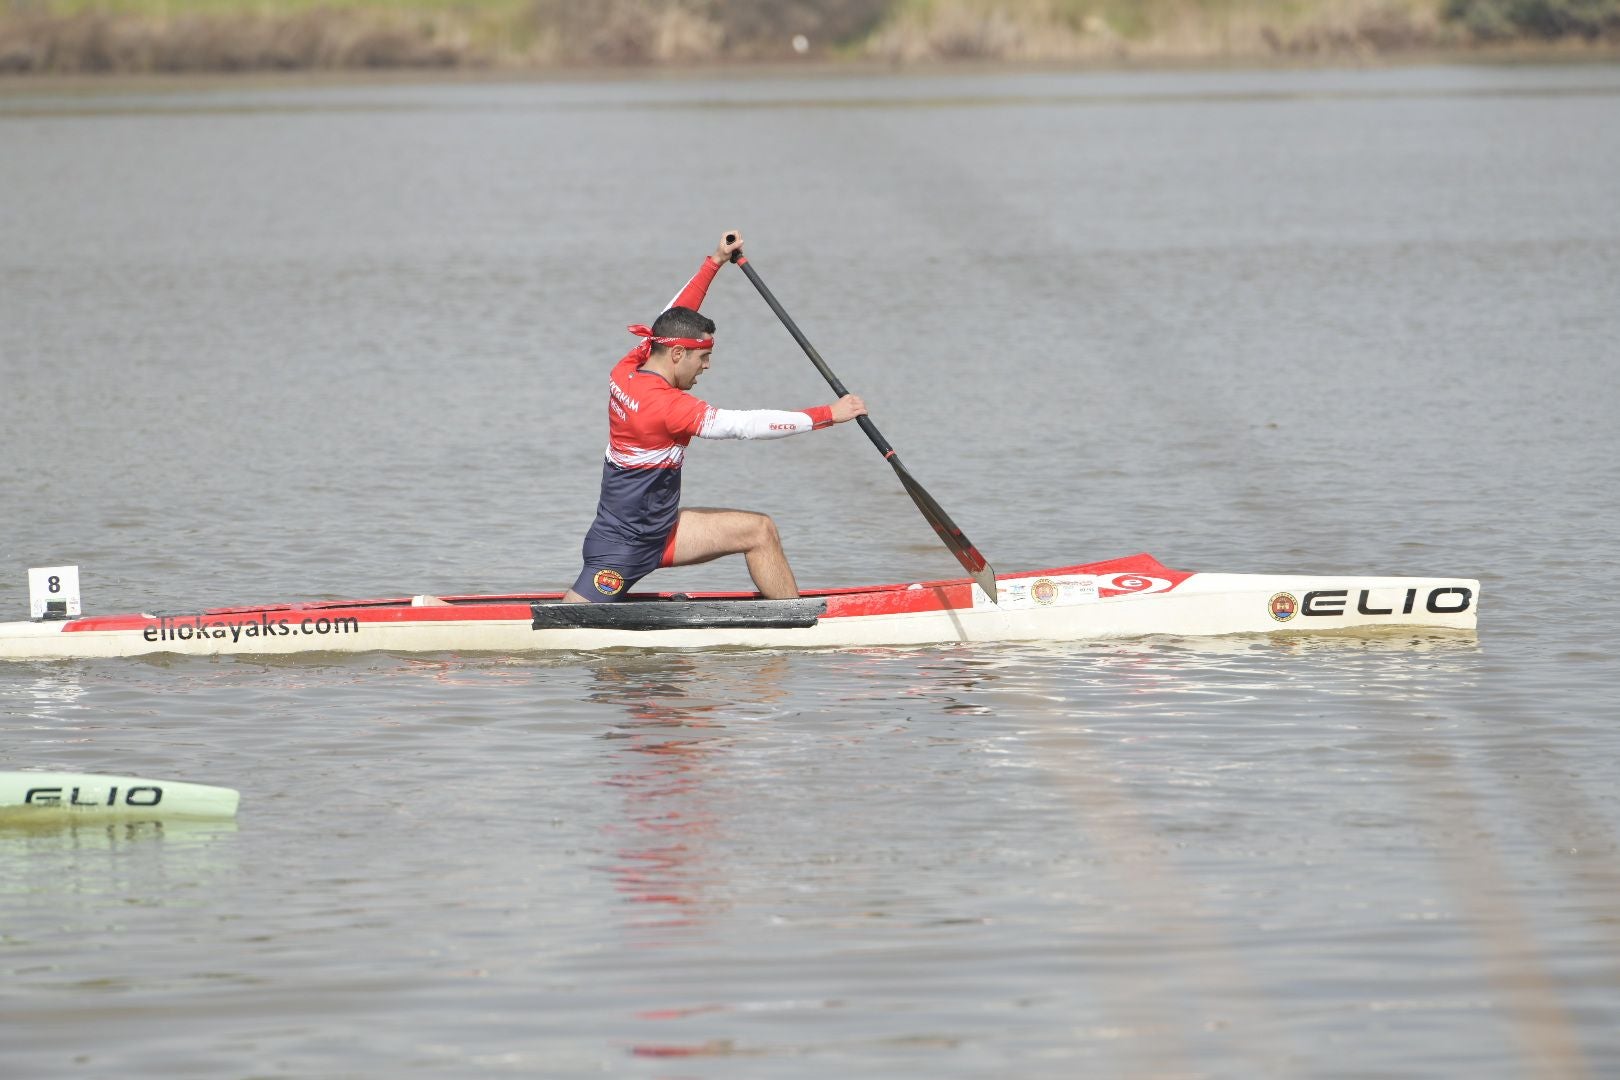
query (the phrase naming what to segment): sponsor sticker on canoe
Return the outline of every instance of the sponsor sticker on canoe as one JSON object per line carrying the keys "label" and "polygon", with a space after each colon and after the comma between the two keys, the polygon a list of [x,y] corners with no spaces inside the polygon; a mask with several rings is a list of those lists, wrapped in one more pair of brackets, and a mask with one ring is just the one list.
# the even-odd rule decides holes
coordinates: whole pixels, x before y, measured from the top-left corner
{"label": "sponsor sticker on canoe", "polygon": [[217,640],[238,643],[244,639],[358,634],[362,631],[358,618],[352,616],[326,615],[288,618],[268,613],[235,616],[183,615],[158,616],[142,628],[142,638],[148,642],[168,642]]}
{"label": "sponsor sticker on canoe", "polygon": [[1166,578],[1130,572],[1097,576],[1096,581],[1099,594],[1104,598],[1128,594],[1140,594],[1164,592],[1174,587],[1174,583]]}
{"label": "sponsor sticker on canoe", "polygon": [[595,589],[603,595],[611,596],[619,593],[624,587],[624,579],[620,573],[611,569],[602,569],[595,574],[593,581]]}
{"label": "sponsor sticker on canoe", "polygon": [[1003,580],[997,582],[999,604],[992,604],[989,598],[977,585],[973,586],[973,608],[999,607],[1006,610],[1023,610],[1047,607],[1058,607],[1095,602],[1099,599],[1097,578],[1091,575],[1073,575]]}
{"label": "sponsor sticker on canoe", "polygon": [[1268,602],[1269,611],[1272,618],[1278,622],[1286,622],[1292,619],[1298,612],[1298,602],[1296,597],[1291,593],[1284,591],[1275,593]]}

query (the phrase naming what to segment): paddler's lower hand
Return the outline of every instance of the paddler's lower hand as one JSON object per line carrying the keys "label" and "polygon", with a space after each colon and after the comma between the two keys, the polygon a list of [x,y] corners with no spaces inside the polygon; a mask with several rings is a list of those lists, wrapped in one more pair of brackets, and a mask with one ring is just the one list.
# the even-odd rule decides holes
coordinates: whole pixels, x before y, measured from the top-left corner
{"label": "paddler's lower hand", "polygon": [[847,394],[831,406],[831,413],[834,423],[842,423],[868,414],[863,400],[857,394]]}
{"label": "paddler's lower hand", "polygon": [[740,230],[732,229],[724,233],[716,250],[710,257],[718,265],[723,266],[732,259],[734,253],[740,254],[742,250],[743,240]]}

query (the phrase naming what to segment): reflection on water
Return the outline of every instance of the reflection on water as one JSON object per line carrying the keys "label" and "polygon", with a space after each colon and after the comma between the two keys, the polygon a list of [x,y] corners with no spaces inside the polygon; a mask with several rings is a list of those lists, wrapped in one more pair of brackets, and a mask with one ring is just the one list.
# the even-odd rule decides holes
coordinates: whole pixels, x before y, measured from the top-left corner
{"label": "reflection on water", "polygon": [[[687,654],[646,654],[591,661],[590,702],[621,708],[626,715],[603,738],[613,741],[624,765],[604,778],[603,784],[620,790],[624,809],[621,822],[607,828],[616,845],[616,862],[607,869],[616,887],[631,903],[656,905],[655,909],[630,908],[625,926],[642,946],[656,947],[669,941],[654,930],[689,927],[700,921],[714,898],[707,886],[714,870],[706,851],[715,842],[718,823],[709,803],[709,788],[726,785],[727,723],[758,721],[786,696],[781,684],[790,666],[786,657],[768,655],[726,667],[727,676],[717,679],[703,656]],[[734,702],[749,703],[740,711]]]}
{"label": "reflection on water", "polygon": [[78,672],[68,665],[62,665],[60,670],[36,677],[8,678],[0,679],[0,702],[4,702],[8,712],[14,710],[31,719],[56,722],[68,718],[73,712],[85,708],[80,702],[84,695],[84,687]]}
{"label": "reflection on water", "polygon": [[[0,819],[0,894],[5,910],[4,948],[0,961],[13,991],[59,991],[89,978],[105,989],[138,989],[140,984],[168,978],[165,967],[138,972],[135,957],[148,953],[154,942],[145,936],[178,918],[213,909],[221,888],[229,888],[239,868],[232,843],[237,827],[234,821],[135,820],[95,823],[51,817],[23,819],[13,816]],[[124,960],[94,954],[116,946],[125,933],[136,934]],[[86,954],[86,943],[98,943]]]}
{"label": "reflection on water", "polygon": [[20,861],[44,852],[115,853],[135,844],[163,844],[166,852],[207,842],[237,831],[236,821],[174,818],[122,818],[110,821],[89,821],[82,815],[27,812],[12,814],[0,813],[0,867],[9,867],[10,873],[0,873],[0,892],[8,885],[14,886],[25,876],[16,872],[26,864]]}
{"label": "reflection on water", "polygon": [[[1578,1065],[1585,1060],[1557,973],[1566,947],[1513,895],[1515,864],[1480,802],[1504,789],[1485,758],[1455,752],[1480,728],[1486,653],[1472,634],[1145,641],[860,651],[849,653],[615,653],[572,657],[329,657],[317,664],[183,663],[164,676],[183,693],[181,732],[243,712],[257,746],[280,747],[247,695],[309,748],[341,748],[331,765],[289,768],[280,782],[314,785],[299,792],[301,803],[333,797],[323,786],[357,777],[398,798],[351,828],[300,827],[276,841],[278,856],[296,864],[316,837],[335,862],[319,878],[335,901],[292,902],[276,933],[297,940],[299,923],[375,925],[382,939],[409,922],[445,950],[460,918],[543,905],[528,873],[503,869],[482,903],[364,855],[398,822],[445,859],[442,833],[480,846],[456,848],[446,882],[489,876],[477,872],[485,845],[504,866],[540,857],[543,877],[589,856],[571,888],[547,887],[543,909],[521,940],[548,957],[552,978],[607,988],[581,1029],[643,1059],[742,1058],[769,1063],[892,1055],[939,1063],[1004,1044],[1011,1025],[1038,1033],[1062,1028],[1064,1053],[1101,1058],[1119,1075],[1197,1074],[1212,1063],[1314,1059],[1311,1045],[1323,1027],[1355,1033],[1365,1017],[1399,1017],[1426,1030],[1487,1012],[1504,1035],[1497,1057]],[[0,871],[26,903],[73,894],[70,917],[85,935],[104,935],[116,908],[205,906],[207,891],[240,875],[234,833],[206,833],[192,862],[166,826],[0,836]],[[460,1021],[474,1025],[478,1009],[522,1011],[501,994],[522,966],[452,945],[447,968],[480,972],[486,1002]],[[150,669],[109,670],[81,685],[75,715],[112,713]],[[1557,879],[1586,896],[1614,885],[1612,862],[1580,860]],[[447,803],[448,828],[427,817],[423,798],[449,783],[488,805]],[[1453,971],[1459,956],[1488,968],[1474,993],[1456,993],[1453,973],[1431,985],[1422,970]],[[1553,792],[1525,806],[1594,814]],[[31,946],[34,963],[62,953],[44,942]],[[266,827],[279,819],[273,798],[262,804]]]}
{"label": "reflection on water", "polygon": [[[985,754],[999,767],[1036,771],[1062,810],[1017,796],[1040,827],[1082,848],[1088,899],[1043,926],[1055,950],[1086,971],[1098,998],[1084,1038],[1108,1043],[1131,1075],[1190,1075],[1234,1051],[1247,1061],[1280,1061],[1306,1053],[1291,1034],[1297,1009],[1256,959],[1251,918],[1225,878],[1271,830],[1269,816],[1294,814],[1301,772],[1315,756],[1324,784],[1362,773],[1378,793],[1372,805],[1332,811],[1269,856],[1301,868],[1348,857],[1338,828],[1362,829],[1399,864],[1414,855],[1439,867],[1438,895],[1415,899],[1418,923],[1350,918],[1341,932],[1350,948],[1434,950],[1433,919],[1446,909],[1464,912],[1471,951],[1485,961],[1499,1000],[1494,1008],[1523,1069],[1584,1072],[1586,1057],[1551,971],[1557,946],[1535,935],[1494,842],[1456,843],[1482,833],[1463,779],[1435,741],[1479,689],[1481,653],[1473,634],[1210,640],[1203,639],[1010,649],[866,650],[843,662],[859,675],[841,697],[852,704],[882,703],[915,718],[1018,718],[1018,731],[933,730],[930,745]],[[646,848],[668,880],[692,880],[695,851],[729,828],[725,815],[693,807],[735,767],[723,709],[689,691],[699,668],[691,658],[647,659],[637,673],[596,673],[599,698],[630,710],[630,738],[650,724],[664,730],[630,752],[674,757],[614,778],[636,792],[635,826],[654,836],[668,829],[690,842]],[[785,1003],[749,997],[642,1009],[641,1020],[746,1032],[753,1017],[776,1010],[801,1016],[841,1005],[814,996]],[[825,1046],[713,1037],[639,1042],[633,1052],[647,1056],[775,1056],[825,1052]],[[1361,1007],[1385,1016],[1434,1009],[1427,998],[1403,1002],[1369,983]],[[682,903],[692,895],[645,891],[643,878],[618,872],[618,881],[638,900]],[[1330,702],[1351,720],[1333,734],[1311,724],[1309,714]],[[659,922],[665,947],[691,942],[692,918]],[[701,857],[715,893],[736,892],[710,851]],[[1175,968],[1118,961],[1118,949],[1180,959]],[[1262,903],[1288,941],[1299,915]],[[1128,912],[1140,929],[1103,931],[1109,912]],[[1478,1011],[1482,1002],[1455,1001],[1440,1008]],[[1276,706],[1278,693],[1295,698],[1294,715]],[[990,925],[985,918],[957,919],[946,924]],[[1090,704],[1103,691],[1112,704]]]}

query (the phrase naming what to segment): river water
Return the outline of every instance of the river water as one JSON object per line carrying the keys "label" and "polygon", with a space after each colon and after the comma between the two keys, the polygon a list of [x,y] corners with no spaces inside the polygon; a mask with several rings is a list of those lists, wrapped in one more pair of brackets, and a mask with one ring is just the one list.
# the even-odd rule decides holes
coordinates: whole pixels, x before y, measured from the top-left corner
{"label": "river water", "polygon": [[[238,787],[234,825],[141,824],[0,832],[0,1041],[7,1076],[469,1076],[1594,1077],[1620,1074],[1620,733],[1615,722],[1620,290],[1620,67],[1457,67],[1349,71],[1048,73],[321,86],[243,84],[93,94],[12,82],[0,94],[0,613],[26,618],[28,566],[80,564],[87,611],[163,610],[300,598],[561,588],[573,578],[600,471],[604,372],[728,226],[744,229],[753,263],[929,488],[1003,572],[1149,552],[1178,569],[1476,575],[1484,585],[1479,634],[1105,642],[858,652],[189,659],[11,664],[0,670],[0,768],[129,773]],[[951,577],[956,567],[854,426],[769,444],[696,444],[687,460],[687,502],[771,511],[805,586]],[[794,408],[829,393],[739,273],[725,270],[710,293],[721,344],[698,392],[721,406]],[[662,588],[744,586],[733,560],[652,578]]]}

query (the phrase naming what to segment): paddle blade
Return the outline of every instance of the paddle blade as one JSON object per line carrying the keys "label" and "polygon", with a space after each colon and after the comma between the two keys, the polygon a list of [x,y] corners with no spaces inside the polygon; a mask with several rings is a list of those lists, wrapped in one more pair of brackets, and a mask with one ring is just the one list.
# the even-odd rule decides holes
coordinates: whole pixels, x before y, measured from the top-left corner
{"label": "paddle blade", "polygon": [[972,578],[989,597],[993,603],[998,602],[994,570],[977,548],[931,496],[911,475],[895,454],[891,454],[888,459],[905,489],[936,533]]}

